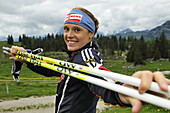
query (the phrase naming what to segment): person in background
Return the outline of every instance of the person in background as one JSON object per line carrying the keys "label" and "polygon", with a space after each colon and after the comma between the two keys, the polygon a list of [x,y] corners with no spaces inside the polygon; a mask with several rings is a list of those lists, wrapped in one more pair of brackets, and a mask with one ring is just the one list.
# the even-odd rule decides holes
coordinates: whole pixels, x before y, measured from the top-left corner
{"label": "person in background", "polygon": [[[125,107],[126,106],[132,106],[132,112],[135,113],[139,112],[142,108],[142,101],[128,96],[123,95],[113,91],[85,82],[77,79],[45,68],[20,60],[15,57],[17,50],[24,52],[27,51],[22,47],[12,46],[10,50],[11,56],[9,59],[26,63],[28,68],[37,73],[47,76],[61,76],[58,84],[56,98],[55,113],[96,113],[96,106],[99,98],[103,99],[105,103],[109,103],[113,105],[117,105]],[[99,47],[96,41],[93,41],[93,37],[97,31],[99,27],[99,22],[92,13],[85,9],[80,7],[76,7],[71,10],[66,17],[64,23],[64,40],[67,46],[67,52],[70,58],[69,58],[68,62],[84,65],[89,67],[101,69],[109,71],[103,65],[103,61],[100,55],[99,51]],[[141,71],[137,71],[131,76],[136,77],[141,79],[141,83],[138,89],[139,93],[142,94],[146,92],[150,87],[152,80],[158,83],[161,90],[167,92],[168,90],[168,85],[170,85],[170,80],[166,79],[161,72]],[[127,87],[135,88],[134,87],[123,83],[115,82],[115,84],[121,84]],[[110,80],[101,77],[96,77],[103,80],[110,81]],[[94,75],[89,75],[95,77]],[[160,95],[163,97],[165,95]]]}

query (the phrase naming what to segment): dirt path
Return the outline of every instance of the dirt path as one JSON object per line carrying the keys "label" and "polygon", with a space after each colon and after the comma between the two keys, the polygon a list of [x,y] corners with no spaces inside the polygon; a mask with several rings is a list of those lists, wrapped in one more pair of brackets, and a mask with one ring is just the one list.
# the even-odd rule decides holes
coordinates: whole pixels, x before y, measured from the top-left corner
{"label": "dirt path", "polygon": [[1,112],[4,113],[54,113],[54,108],[40,108],[42,109],[38,109],[24,110],[20,110],[12,112]]}
{"label": "dirt path", "polygon": [[[33,98],[35,97],[26,98],[22,98],[18,100],[13,100],[0,102],[0,113],[54,113],[54,108],[55,96],[44,96],[46,97],[41,97]],[[102,111],[107,107],[109,106],[104,105],[102,101],[99,101],[97,107],[97,109],[98,113]],[[5,111],[6,110],[8,111]]]}

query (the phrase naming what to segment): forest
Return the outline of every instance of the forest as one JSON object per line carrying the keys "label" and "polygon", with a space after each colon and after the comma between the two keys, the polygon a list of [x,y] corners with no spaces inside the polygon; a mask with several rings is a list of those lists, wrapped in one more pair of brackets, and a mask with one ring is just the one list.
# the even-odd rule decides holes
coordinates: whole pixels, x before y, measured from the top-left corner
{"label": "forest", "polygon": [[[121,36],[117,37],[113,35],[111,36],[107,36],[97,35],[96,37],[92,38],[97,41],[99,46],[101,55],[105,59],[121,58],[125,59],[128,62],[134,62],[135,65],[141,64],[145,64],[146,59],[158,60],[162,58],[164,59],[168,59],[170,62],[170,40],[167,39],[164,32],[162,32],[160,36],[150,39],[146,38],[142,35],[141,37],[137,39],[137,38],[132,36],[128,36],[128,38],[122,37]],[[54,51],[59,52],[63,51],[63,50],[66,46],[64,42],[63,35],[64,34],[49,34],[49,33],[44,37],[40,37],[42,36],[37,37],[33,36],[31,37],[24,34],[19,36],[18,39],[20,43],[21,41],[21,46],[25,48],[34,49],[39,48],[43,48],[44,52]],[[12,45],[13,43],[13,37],[12,35],[8,35],[7,39],[7,43]]]}

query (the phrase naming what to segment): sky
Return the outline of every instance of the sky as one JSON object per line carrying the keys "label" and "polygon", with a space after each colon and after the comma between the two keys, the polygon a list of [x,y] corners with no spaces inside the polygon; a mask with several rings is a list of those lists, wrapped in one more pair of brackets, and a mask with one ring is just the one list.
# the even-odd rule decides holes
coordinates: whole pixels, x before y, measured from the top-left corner
{"label": "sky", "polygon": [[105,35],[114,33],[122,30],[128,28],[132,29],[133,31],[150,30],[164,23],[168,20],[170,20],[170,0],[0,0],[0,37],[6,37],[9,35],[13,35],[13,37],[17,37],[22,34],[38,36],[39,35],[43,35],[49,33],[56,33],[60,31],[63,26],[64,21],[66,16],[72,8],[77,7],[81,7],[85,8],[94,14],[99,21],[100,25],[99,26],[99,32],[103,32]]}

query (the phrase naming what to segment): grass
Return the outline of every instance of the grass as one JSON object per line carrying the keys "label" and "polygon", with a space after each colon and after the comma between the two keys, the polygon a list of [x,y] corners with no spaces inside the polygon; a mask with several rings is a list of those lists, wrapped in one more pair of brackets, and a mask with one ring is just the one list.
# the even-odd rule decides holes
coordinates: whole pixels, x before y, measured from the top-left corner
{"label": "grass", "polygon": [[[21,70],[20,76],[21,82],[17,82],[13,81],[13,79],[11,75],[11,71],[12,61],[8,60],[9,56],[2,53],[2,46],[12,47],[9,45],[4,41],[0,43],[0,101],[8,99],[16,99],[24,97],[37,96],[42,96],[55,95],[56,91],[57,83],[59,78],[57,77],[46,77],[33,72],[26,68],[26,65],[23,65],[22,72]],[[157,71],[157,70],[164,71],[170,71],[170,62],[166,61],[148,61],[147,60],[146,65],[144,65],[133,67],[133,63],[128,63],[124,60],[104,60],[105,67],[106,67],[112,71],[115,72],[128,75],[132,75],[135,72],[140,70],[144,70]],[[148,104],[150,105],[144,105],[142,110],[141,113],[150,113],[155,112],[166,113],[170,113],[170,111],[166,109],[160,108],[156,106],[152,105]],[[113,109],[106,111],[102,113],[131,113],[131,108],[117,108],[113,107]],[[66,58],[67,58],[66,54],[61,52],[51,52],[43,54],[49,57],[58,58],[53,56],[59,56],[59,59]],[[8,85],[9,92],[7,95],[7,86]],[[14,44],[20,46],[18,42]],[[170,79],[170,75],[166,75],[169,79]],[[24,109],[26,108],[22,108],[20,109]]]}
{"label": "grass", "polygon": [[[139,112],[142,113],[170,113],[170,110],[169,110],[162,108],[152,105],[148,104],[150,105],[144,105],[141,111]],[[102,112],[103,113],[132,113],[131,108],[129,107],[127,108],[113,108],[113,109]]]}
{"label": "grass", "polygon": [[[133,67],[133,63],[127,63],[126,61],[122,60],[105,60],[104,62],[105,66],[111,70],[111,71],[127,75],[131,75],[135,72],[141,70],[148,70],[153,71],[153,72],[158,70],[163,71],[170,71],[170,62],[166,61],[155,61],[149,62],[149,61],[144,65]],[[170,110],[169,110],[162,108],[149,104],[148,105],[144,105],[142,111],[139,113],[151,113],[155,112],[162,113],[170,113]],[[112,109],[111,110],[107,110],[101,113],[131,113],[131,108],[127,107],[128,108],[120,108],[112,107]],[[170,79],[170,75],[166,75],[166,77]],[[127,67],[130,66],[129,68]]]}
{"label": "grass", "polygon": [[[115,72],[127,75],[132,75],[134,72],[144,70],[148,70],[153,72],[156,71],[170,71],[170,62],[168,61],[157,61],[147,62],[146,65],[143,65],[133,66],[133,63],[129,63],[124,60],[104,60],[105,67],[106,67],[112,71]],[[170,75],[166,75],[169,79],[170,79]]]}
{"label": "grass", "polygon": [[[15,99],[24,98],[32,96],[38,96],[38,97],[40,96],[55,95],[56,91],[57,84],[58,80],[38,80],[32,81],[34,80],[25,81],[23,80],[22,82],[8,81],[1,81],[0,84],[0,96],[1,94],[0,99],[2,100],[11,99]],[[8,92],[7,94],[7,90],[8,88]]]}
{"label": "grass", "polygon": [[[12,76],[11,75],[11,70],[13,61],[9,60],[9,56],[3,53],[2,46],[11,47],[11,45],[8,45],[6,41],[0,41],[0,100],[2,101],[8,99],[15,99],[28,97],[33,96],[40,96],[55,95],[56,93],[56,89],[59,77],[46,77],[31,71],[31,70],[28,69],[25,64],[23,65],[22,70],[20,74],[20,78],[21,82],[16,82],[14,81]],[[14,45],[19,46],[20,46],[20,43],[16,41]],[[9,94],[7,94],[7,90],[6,86],[8,83],[8,89]],[[60,53],[59,53],[60,55],[62,54]]]}

